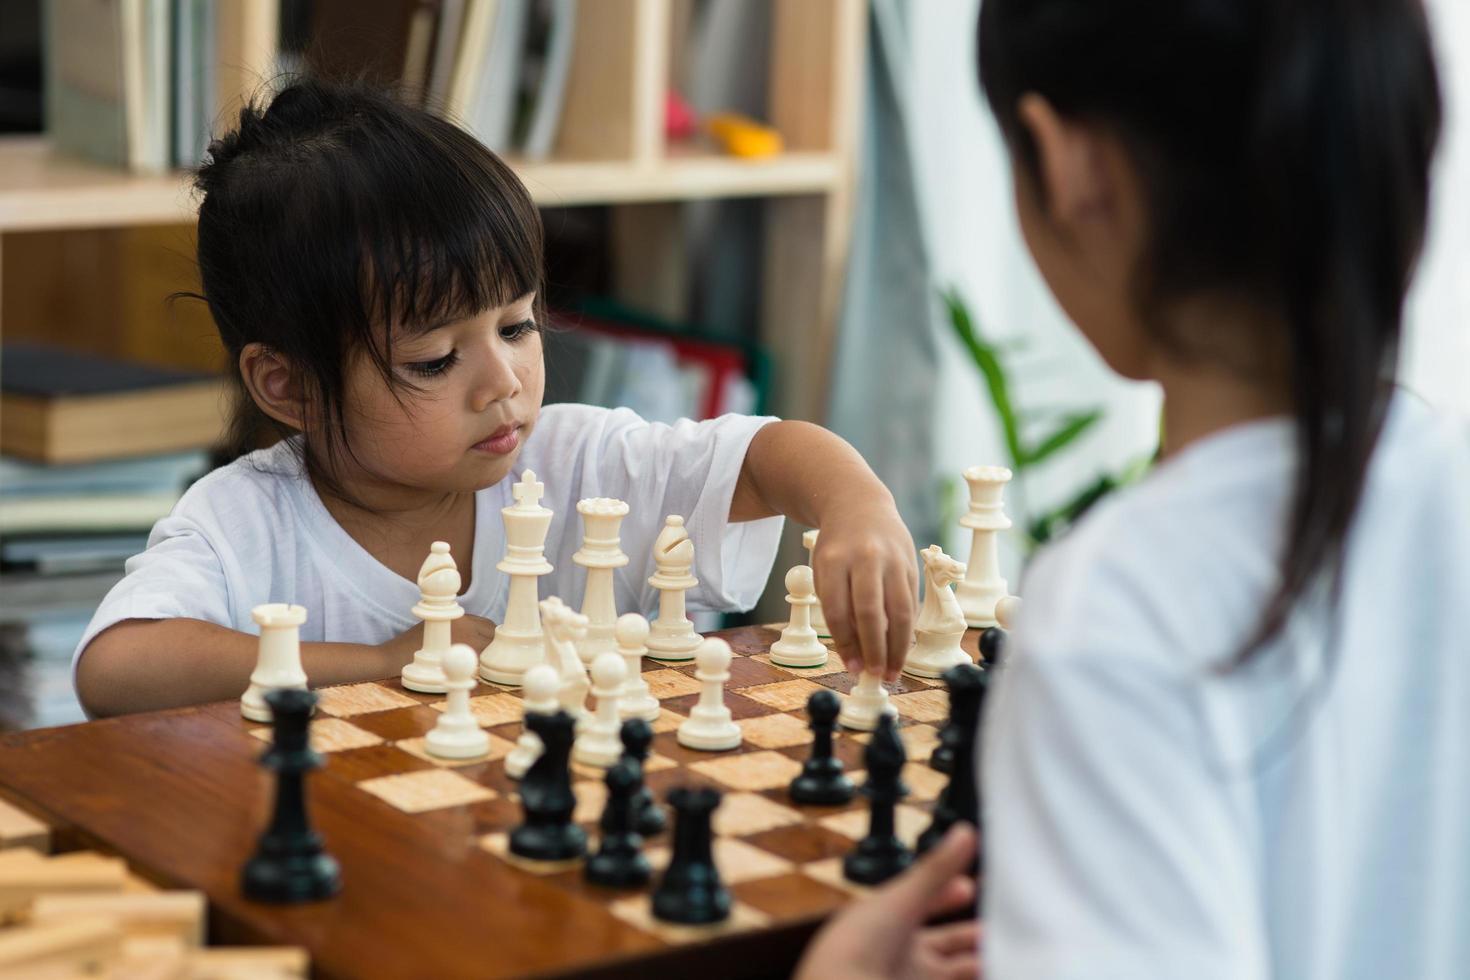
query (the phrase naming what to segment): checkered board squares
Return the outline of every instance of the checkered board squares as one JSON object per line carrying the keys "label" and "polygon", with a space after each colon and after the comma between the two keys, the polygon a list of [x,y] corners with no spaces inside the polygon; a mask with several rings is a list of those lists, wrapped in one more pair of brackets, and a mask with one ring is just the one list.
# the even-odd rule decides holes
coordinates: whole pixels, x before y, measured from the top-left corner
{"label": "checkered board squares", "polygon": [[497,794],[492,790],[459,774],[443,769],[432,769],[375,778],[358,783],[359,788],[406,813],[417,813],[449,807],[461,806],[495,798]]}
{"label": "checkered board squares", "polygon": [[[797,868],[792,862],[735,838],[719,837],[713,842],[712,853],[717,867],[721,872],[721,879],[727,885],[733,885],[792,872]],[[672,855],[670,848],[663,846],[645,847],[645,855],[655,871],[660,872],[665,869]]]}
{"label": "checkered board squares", "polygon": [[[322,753],[331,753],[383,744],[384,738],[338,718],[328,717],[314,719],[310,728],[310,743],[313,750]],[[273,736],[272,728],[267,725],[249,730],[252,736],[269,744]]]}
{"label": "checkered board squares", "polygon": [[789,711],[804,708],[812,693],[824,689],[821,685],[805,679],[796,679],[741,689],[739,693],[746,697],[781,711]]}
{"label": "checkered board squares", "polygon": [[[496,693],[470,698],[469,702],[472,714],[480,727],[488,728],[503,724],[522,722],[524,713],[521,698],[507,693]],[[441,699],[430,706],[441,712],[446,709],[447,701]]]}
{"label": "checkered board squares", "polygon": [[839,673],[845,670],[845,666],[835,652],[829,650],[826,662],[821,665],[813,667],[795,667],[775,663],[768,652],[755,655],[749,659],[797,676],[813,677]]}
{"label": "checkered board squares", "polygon": [[395,743],[396,747],[417,757],[441,767],[462,767],[502,759],[510,752],[515,744],[506,739],[492,734],[488,735],[489,745],[487,752],[474,757],[455,759],[438,757],[430,753],[426,746],[426,738],[422,737],[401,740]]}
{"label": "checkered board squares", "polygon": [[660,700],[700,693],[701,683],[679,670],[665,668],[644,672],[642,676],[654,698]]}
{"label": "checkered board squares", "polygon": [[319,692],[318,710],[326,715],[341,718],[402,708],[410,708],[419,703],[412,698],[375,683],[363,683],[323,689]]}
{"label": "checkered board squares", "polygon": [[760,748],[775,749],[803,745],[813,742],[814,736],[807,721],[792,714],[779,713],[743,719],[737,723],[741,730],[743,739]]}
{"label": "checkered board squares", "polygon": [[901,716],[918,721],[943,724],[948,717],[948,695],[945,689],[931,689],[891,695],[890,702]]}
{"label": "checkered board squares", "polygon": [[787,756],[773,751],[758,752],[724,756],[690,764],[689,768],[696,772],[709,776],[728,788],[751,791],[779,789],[788,785],[802,770],[801,764]]}
{"label": "checkered board squares", "polygon": [[[931,814],[912,805],[900,804],[895,809],[895,833],[908,847],[913,847],[919,836],[929,825],[932,820]],[[856,841],[867,835],[870,825],[870,814],[865,810],[851,810],[824,818],[820,821],[821,825]]]}

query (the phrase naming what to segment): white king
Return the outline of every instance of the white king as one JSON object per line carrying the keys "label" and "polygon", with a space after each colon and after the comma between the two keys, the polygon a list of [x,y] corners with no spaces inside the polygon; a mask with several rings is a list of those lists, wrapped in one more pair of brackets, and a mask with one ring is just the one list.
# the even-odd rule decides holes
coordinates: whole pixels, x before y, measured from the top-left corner
{"label": "white king", "polygon": [[591,664],[599,654],[617,651],[615,631],[617,615],[614,593],[614,570],[629,564],[629,557],[620,550],[619,532],[621,523],[629,512],[628,503],[610,498],[588,498],[578,502],[577,509],[584,522],[583,547],[573,555],[573,562],[587,569],[586,585],[581,613],[589,619],[585,638],[578,642],[578,654],[584,663]]}
{"label": "white king", "polygon": [[496,630],[494,638],[480,656],[480,675],[485,681],[519,687],[527,669],[546,661],[545,641],[538,608],[538,578],[554,570],[544,555],[545,540],[553,517],[553,511],[539,504],[545,487],[536,481],[535,473],[526,469],[522,478],[512,489],[516,504],[502,509],[508,545],[506,555],[495,567],[511,577],[505,620]]}
{"label": "white king", "polygon": [[960,525],[973,531],[972,544],[964,580],[956,586],[955,592],[968,625],[977,628],[996,626],[995,610],[996,602],[1008,594],[1007,583],[1000,575],[998,551],[998,532],[1011,528],[1012,523],[1003,510],[1002,497],[1005,484],[1013,478],[1010,469],[998,466],[977,466],[966,469],[963,475],[970,487],[970,505],[968,511],[959,521]]}

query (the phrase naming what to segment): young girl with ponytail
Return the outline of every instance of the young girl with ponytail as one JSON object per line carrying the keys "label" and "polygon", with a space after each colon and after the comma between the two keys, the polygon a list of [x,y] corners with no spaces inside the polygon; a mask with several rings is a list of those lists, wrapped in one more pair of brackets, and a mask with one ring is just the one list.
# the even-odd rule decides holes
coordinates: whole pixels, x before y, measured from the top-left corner
{"label": "young girl with ponytail", "polygon": [[[983,958],[988,978],[1447,978],[1464,976],[1470,956],[1470,427],[1438,417],[1395,383],[1404,299],[1422,243],[1441,105],[1425,14],[1416,0],[983,0],[979,32],[979,78],[1013,157],[1016,208],[1027,245],[1060,304],[1111,367],[1126,377],[1158,381],[1165,395],[1163,459],[1148,479],[1100,506],[1027,570],[1024,612],[989,700],[983,740]],[[975,922],[921,930],[925,915],[974,893],[955,881],[975,840],[962,832],[874,900],[838,919],[810,950],[806,976],[966,975],[977,968]]]}

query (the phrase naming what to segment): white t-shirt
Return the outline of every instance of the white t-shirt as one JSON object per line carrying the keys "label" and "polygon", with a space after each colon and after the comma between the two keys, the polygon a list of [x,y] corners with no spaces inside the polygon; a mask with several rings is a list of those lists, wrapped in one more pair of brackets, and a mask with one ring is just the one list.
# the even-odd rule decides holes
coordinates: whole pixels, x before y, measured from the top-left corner
{"label": "white t-shirt", "polygon": [[[731,415],[702,422],[648,423],[627,409],[610,410],[580,405],[546,406],[510,475],[476,495],[475,541],[467,592],[458,599],[468,613],[502,621],[510,578],[494,568],[507,548],[501,509],[514,503],[510,486],[529,468],[546,488],[541,504],[554,511],[544,551],[555,570],[538,581],[541,597],[556,595],[580,607],[586,572],[571,559],[581,545],[582,525],[574,505],[579,499],[600,496],[625,500],[631,509],[621,526],[621,546],[631,563],[615,571],[615,601],[620,611],[654,611],[659,593],[646,582],[654,571],[651,549],[667,515],[683,515],[695,546],[697,587],[685,595],[690,611],[748,610],[759,598],[772,567],[783,522],[780,517],[731,525],[728,512],[748,446],[756,431],[773,419]],[[127,561],[125,577],[111,590],[91,620],[74,656],[74,667],[93,636],[126,619],[193,618],[256,634],[251,608],[266,602],[291,602],[307,607],[301,640],[379,644],[418,623],[410,610],[421,596],[415,583],[387,568],[357,544],[327,511],[289,447],[284,443],[243,458],[206,476],[187,491],[169,516],[154,525],[147,550]]]}
{"label": "white t-shirt", "polygon": [[1244,642],[1272,590],[1295,458],[1291,423],[1277,419],[1228,430],[1188,447],[1139,486],[1112,498],[1034,564],[1010,656],[989,702],[982,741],[987,871],[984,902],[986,976],[998,980],[1141,978],[1329,980],[1445,979],[1470,975],[1470,426],[1437,417],[1401,392],[1392,405],[1346,554],[1346,580],[1335,634],[1320,602],[1302,609],[1283,638],[1233,673],[1212,670]]}

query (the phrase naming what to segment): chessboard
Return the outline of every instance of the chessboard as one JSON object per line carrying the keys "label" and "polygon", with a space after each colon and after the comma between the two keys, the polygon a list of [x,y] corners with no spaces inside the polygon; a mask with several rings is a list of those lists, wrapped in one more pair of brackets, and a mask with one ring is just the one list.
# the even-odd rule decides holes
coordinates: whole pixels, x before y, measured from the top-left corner
{"label": "chessboard", "polygon": [[[293,944],[309,949],[315,971],[330,976],[512,976],[535,975],[740,976],[783,975],[820,921],[866,889],[843,879],[841,860],[867,831],[868,813],[862,795],[837,808],[795,805],[786,791],[813,742],[804,709],[810,694],[825,687],[844,697],[855,683],[833,654],[821,668],[773,666],[768,651],[777,630],[750,626],[721,633],[734,652],[724,699],[744,737],[736,750],[704,753],[679,746],[674,731],[700,697],[694,664],[643,660],[643,676],[661,705],[645,779],[659,801],[674,786],[712,786],[723,794],[714,816],[714,859],[734,901],[731,917],[715,926],[675,926],[652,917],[649,888],[615,891],[586,883],[579,863],[545,866],[509,854],[508,832],[523,819],[515,781],[505,773],[504,758],[521,732],[520,692],[481,683],[472,693],[471,709],[490,737],[490,751],[479,759],[444,761],[424,751],[424,738],[443,709],[444,697],[408,692],[396,679],[322,689],[310,738],[327,763],[307,780],[315,827],[342,868],[343,892],[334,899],[296,907],[263,906],[240,897],[238,874],[268,816],[272,781],[255,763],[271,729],[243,720],[236,701],[0,739],[0,789],[74,828],[89,844],[112,849],[168,883],[207,892],[221,941]],[[933,804],[949,778],[927,765],[949,711],[943,682],[905,676],[888,687],[908,760],[902,776],[910,792],[896,810],[897,833],[911,845],[929,823]],[[606,793],[602,771],[572,764],[577,820],[593,842]],[[866,734],[839,730],[833,750],[860,786]],[[669,830],[644,844],[656,875],[670,855]],[[965,635],[964,648],[976,658],[979,633]]]}

